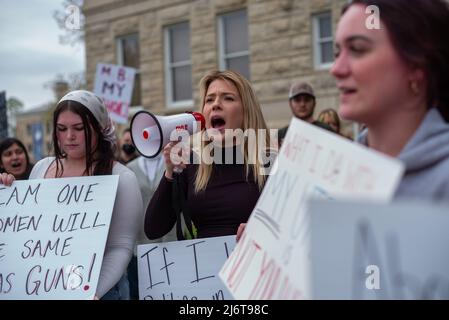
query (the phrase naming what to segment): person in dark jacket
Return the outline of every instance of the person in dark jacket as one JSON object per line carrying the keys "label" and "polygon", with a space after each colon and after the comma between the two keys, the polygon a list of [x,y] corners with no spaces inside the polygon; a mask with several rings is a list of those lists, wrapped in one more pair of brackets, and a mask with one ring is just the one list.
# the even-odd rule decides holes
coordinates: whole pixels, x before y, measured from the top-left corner
{"label": "person in dark jacket", "polygon": [[[176,166],[184,169],[180,175],[181,189],[185,191],[185,201],[183,209],[188,211],[196,228],[198,238],[235,235],[240,224],[247,221],[259,197],[266,179],[265,167],[257,153],[250,148],[247,140],[225,145],[229,131],[254,129],[256,142],[262,142],[269,148],[271,141],[269,135],[262,135],[261,131],[268,131],[261,109],[251,85],[244,77],[234,71],[213,71],[203,76],[200,85],[201,110],[205,118],[206,133],[199,133],[211,139],[201,139],[199,150],[199,164],[190,164],[182,163]],[[172,184],[175,177],[174,172],[175,165],[171,157],[176,143],[170,142],[164,149],[165,173],[146,210],[145,225],[145,233],[149,239],[159,238],[167,233],[174,225],[178,218],[172,207]],[[213,161],[205,161],[205,156],[213,140]],[[232,151],[230,163],[224,161]]]}
{"label": "person in dark jacket", "polygon": [[[289,104],[293,114],[296,118],[317,126],[328,131],[335,132],[330,126],[325,123],[318,121],[314,118],[314,112],[316,104],[316,98],[313,90],[310,84],[302,82],[296,82],[291,85],[289,93]],[[278,137],[279,145],[281,145],[287,133],[288,126],[281,128],[278,132]]]}

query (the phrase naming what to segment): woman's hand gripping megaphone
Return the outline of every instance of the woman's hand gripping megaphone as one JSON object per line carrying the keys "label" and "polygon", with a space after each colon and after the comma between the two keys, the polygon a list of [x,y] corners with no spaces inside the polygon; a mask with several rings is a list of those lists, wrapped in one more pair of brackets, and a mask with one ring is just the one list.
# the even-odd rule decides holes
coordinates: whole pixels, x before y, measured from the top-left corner
{"label": "woman's hand gripping megaphone", "polygon": [[163,154],[165,161],[166,168],[165,175],[167,179],[173,179],[173,173],[180,173],[186,168],[186,164],[188,164],[189,158],[190,153],[189,146],[181,141],[179,142],[170,142],[165,146],[163,150]]}

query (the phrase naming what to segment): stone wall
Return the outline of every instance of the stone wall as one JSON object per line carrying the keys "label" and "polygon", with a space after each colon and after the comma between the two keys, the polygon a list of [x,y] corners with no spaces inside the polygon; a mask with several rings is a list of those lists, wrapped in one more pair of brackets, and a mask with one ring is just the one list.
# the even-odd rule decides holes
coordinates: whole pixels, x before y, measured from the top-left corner
{"label": "stone wall", "polygon": [[86,0],[84,10],[86,17],[86,58],[87,82],[89,90],[93,88],[96,64],[101,62],[112,63],[117,62],[115,39],[119,36],[135,32],[139,33],[142,104],[145,108],[161,115],[171,112],[166,108],[165,99],[164,52],[163,30],[166,25],[189,21],[191,30],[192,76],[194,90],[194,104],[191,109],[198,109],[198,83],[203,74],[208,70],[218,68],[218,50],[217,15],[246,8],[248,15],[248,23],[251,79],[269,125],[273,127],[280,127],[288,123],[291,117],[287,96],[291,82],[297,80],[309,81],[313,86],[317,95],[317,104],[316,113],[325,108],[338,106],[337,93],[334,80],[329,74],[329,70],[315,70],[313,60],[312,15],[327,11],[332,12],[334,29],[345,0],[179,0],[123,1],[115,0]]}

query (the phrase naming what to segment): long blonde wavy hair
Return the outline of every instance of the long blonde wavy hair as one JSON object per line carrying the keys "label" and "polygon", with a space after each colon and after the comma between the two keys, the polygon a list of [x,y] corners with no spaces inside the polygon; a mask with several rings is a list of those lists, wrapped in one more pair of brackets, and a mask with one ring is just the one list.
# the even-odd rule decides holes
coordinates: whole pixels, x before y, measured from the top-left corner
{"label": "long blonde wavy hair", "polygon": [[[266,149],[270,147],[270,138],[269,131],[263,116],[259,102],[248,80],[237,72],[228,70],[224,71],[214,70],[206,74],[200,81],[200,86],[201,112],[203,111],[205,103],[205,98],[210,84],[216,80],[223,80],[232,84],[236,87],[241,99],[243,111],[243,132],[247,129],[255,129],[256,136],[256,140],[262,139],[258,129],[262,129],[266,130],[265,139],[265,143]],[[261,191],[266,180],[266,176],[264,173],[264,164],[260,161],[259,152],[266,152],[269,150],[259,150],[259,142],[252,146],[250,151],[247,139],[245,139],[242,147],[244,148],[244,161],[246,176],[247,180],[250,171],[252,171],[254,179]],[[197,193],[206,189],[212,173],[212,164],[207,164],[202,161],[200,161],[195,181],[195,192]],[[205,146],[211,142],[201,140],[200,153],[204,150]]]}

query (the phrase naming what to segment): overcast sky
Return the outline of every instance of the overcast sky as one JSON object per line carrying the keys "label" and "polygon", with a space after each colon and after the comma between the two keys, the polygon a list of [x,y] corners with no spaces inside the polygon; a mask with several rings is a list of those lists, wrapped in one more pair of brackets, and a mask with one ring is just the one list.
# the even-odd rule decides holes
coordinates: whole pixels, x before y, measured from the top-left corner
{"label": "overcast sky", "polygon": [[74,72],[79,72],[85,70],[85,63],[84,44],[73,47],[69,45],[61,45],[58,38],[63,32],[58,26],[52,15],[55,10],[63,10],[62,0],[0,0],[0,91],[6,90],[7,98],[13,96],[23,101],[27,110],[53,100],[52,90],[44,88],[45,83],[55,79],[57,74],[67,75]]}

